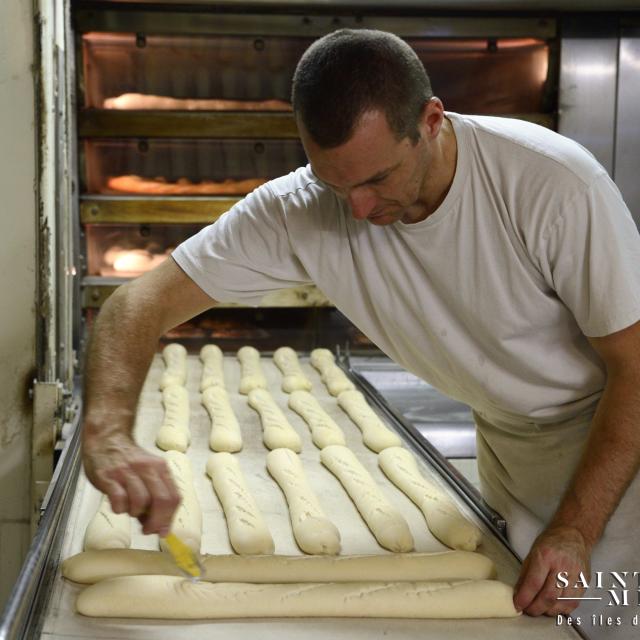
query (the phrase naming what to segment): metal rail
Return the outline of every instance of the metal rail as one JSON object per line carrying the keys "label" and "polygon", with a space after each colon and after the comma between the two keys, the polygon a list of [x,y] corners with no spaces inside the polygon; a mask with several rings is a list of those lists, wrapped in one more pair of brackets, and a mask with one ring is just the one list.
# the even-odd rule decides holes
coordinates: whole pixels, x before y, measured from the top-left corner
{"label": "metal rail", "polygon": [[[51,490],[47,497],[45,509],[21,571],[10,595],[0,620],[0,640],[19,640],[38,637],[42,622],[41,618],[49,592],[48,588],[56,573],[58,556],[64,531],[60,524],[66,520],[74,495],[76,481],[80,467],[80,422],[81,410],[78,410],[73,422],[73,432],[62,453],[51,482]],[[81,408],[81,399],[77,398],[78,407]]]}
{"label": "metal rail", "polygon": [[189,197],[179,196],[172,197],[160,196],[116,196],[94,195],[80,197],[80,221],[85,224],[198,224],[203,225],[212,223],[239,201],[241,197],[215,196],[210,197],[196,196]]}

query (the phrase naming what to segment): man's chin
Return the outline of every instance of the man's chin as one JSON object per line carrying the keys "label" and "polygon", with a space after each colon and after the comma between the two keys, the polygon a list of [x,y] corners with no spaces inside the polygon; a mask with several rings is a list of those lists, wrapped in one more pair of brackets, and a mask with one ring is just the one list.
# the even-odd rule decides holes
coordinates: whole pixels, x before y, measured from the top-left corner
{"label": "man's chin", "polygon": [[368,222],[377,226],[383,226],[387,225],[392,224],[399,221],[403,217],[403,212],[391,212],[387,213],[383,213],[372,217],[367,218]]}

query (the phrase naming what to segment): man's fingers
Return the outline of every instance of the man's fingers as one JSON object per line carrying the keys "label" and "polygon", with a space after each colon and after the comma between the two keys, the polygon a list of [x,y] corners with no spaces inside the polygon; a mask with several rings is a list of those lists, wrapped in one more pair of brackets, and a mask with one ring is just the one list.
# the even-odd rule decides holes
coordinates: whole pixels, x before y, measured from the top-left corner
{"label": "man's fingers", "polygon": [[529,606],[525,608],[525,612],[529,615],[534,616],[538,616],[546,613],[559,604],[557,603],[565,601],[558,601],[558,597],[562,595],[563,590],[556,585],[556,577],[555,572],[551,571],[548,575],[543,585]]}
{"label": "man's fingers", "polygon": [[519,586],[514,598],[514,606],[519,611],[526,610],[535,599],[540,591],[543,587],[549,575],[549,566],[543,560],[538,553],[530,558],[527,558],[521,572],[521,577],[519,581]]}
{"label": "man's fingers", "polygon": [[158,469],[148,468],[142,473],[142,477],[146,484],[151,500],[150,506],[144,517],[141,521],[143,525],[143,533],[147,534],[152,533],[158,533],[164,537],[169,531],[173,514],[180,502],[180,497],[173,483],[172,479],[168,477],[169,485],[163,474]]}
{"label": "man's fingers", "polygon": [[110,502],[111,508],[114,513],[119,514],[128,512],[129,506],[129,502],[126,489],[117,481],[106,478],[100,478],[100,484],[97,488],[101,490],[108,498]]}
{"label": "man's fingers", "polygon": [[151,496],[145,484],[138,475],[131,471],[125,472],[125,479],[129,501],[129,514],[134,517],[137,517],[144,513],[148,510],[151,503]]}

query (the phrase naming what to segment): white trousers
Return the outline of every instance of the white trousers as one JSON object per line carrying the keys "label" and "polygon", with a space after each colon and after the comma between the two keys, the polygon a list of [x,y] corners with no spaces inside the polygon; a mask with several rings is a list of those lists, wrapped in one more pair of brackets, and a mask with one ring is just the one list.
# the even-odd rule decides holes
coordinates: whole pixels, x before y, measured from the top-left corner
{"label": "white trousers", "polygon": [[[489,505],[503,516],[507,523],[507,533],[510,544],[522,559],[527,555],[533,542],[554,513],[579,461],[588,432],[591,416],[582,416],[566,424],[542,425],[531,423],[516,425],[501,423],[474,413],[477,427],[478,465],[483,496]],[[594,549],[591,560],[590,587],[583,596],[600,599],[584,600],[570,616],[575,620],[579,616],[581,632],[595,640],[640,640],[640,576],[633,577],[633,572],[640,572],[640,475],[634,479],[607,525],[603,536]],[[617,572],[626,585],[626,592],[619,580],[611,572]],[[596,583],[597,572],[601,572],[601,588]]]}

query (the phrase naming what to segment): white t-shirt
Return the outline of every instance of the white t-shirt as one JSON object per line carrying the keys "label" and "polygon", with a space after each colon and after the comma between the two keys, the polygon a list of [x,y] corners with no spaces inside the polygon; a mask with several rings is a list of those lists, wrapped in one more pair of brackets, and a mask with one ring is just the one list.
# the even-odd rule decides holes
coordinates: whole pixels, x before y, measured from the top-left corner
{"label": "white t-shirt", "polygon": [[314,281],[335,305],[392,359],[448,395],[471,406],[484,417],[512,424],[560,422],[593,410],[605,382],[605,367],[584,336],[605,336],[640,320],[640,237],[616,186],[595,159],[578,144],[538,125],[512,119],[448,114],[457,137],[458,155],[454,181],[442,204],[431,216],[415,224],[398,223],[381,227],[351,218],[348,204],[314,176],[309,165],[256,189],[213,224],[180,245],[172,255],[180,266],[214,300],[255,304],[266,292]]}

